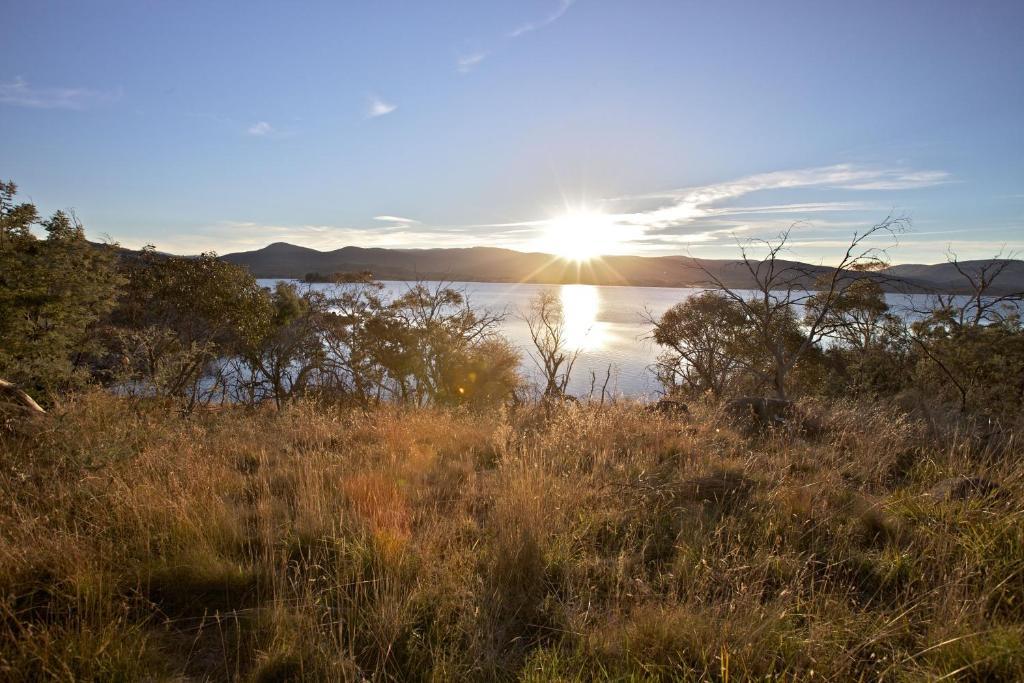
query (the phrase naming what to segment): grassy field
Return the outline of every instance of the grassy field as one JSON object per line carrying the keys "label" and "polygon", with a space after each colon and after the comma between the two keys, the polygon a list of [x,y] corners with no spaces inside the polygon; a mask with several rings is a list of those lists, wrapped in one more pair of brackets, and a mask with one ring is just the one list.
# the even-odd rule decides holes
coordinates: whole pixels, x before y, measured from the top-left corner
{"label": "grassy field", "polygon": [[[299,403],[278,412],[231,409],[183,418],[157,404],[131,404],[96,392],[60,404],[39,424],[0,434],[0,680],[593,680],[1024,680],[1024,464],[1013,438],[984,441],[967,431],[915,422],[884,407],[807,405],[818,425],[808,434],[742,435],[710,408],[698,408],[685,420],[666,419],[630,404],[488,414],[383,408],[369,413]],[[983,476],[999,486],[986,496],[931,495],[936,484],[959,475]]]}

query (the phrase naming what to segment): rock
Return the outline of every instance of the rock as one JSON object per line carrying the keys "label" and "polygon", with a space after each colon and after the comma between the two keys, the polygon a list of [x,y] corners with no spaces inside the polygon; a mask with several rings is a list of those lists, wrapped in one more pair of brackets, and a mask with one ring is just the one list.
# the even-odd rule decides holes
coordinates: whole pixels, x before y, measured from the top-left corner
{"label": "rock", "polygon": [[965,501],[971,499],[977,499],[986,498],[998,492],[1000,487],[997,483],[983,477],[971,476],[959,476],[940,481],[931,488],[927,495],[938,501]]}
{"label": "rock", "polygon": [[744,397],[729,400],[726,404],[726,410],[730,416],[748,427],[755,427],[761,429],[785,426],[793,414],[794,402],[780,399],[755,397]]}

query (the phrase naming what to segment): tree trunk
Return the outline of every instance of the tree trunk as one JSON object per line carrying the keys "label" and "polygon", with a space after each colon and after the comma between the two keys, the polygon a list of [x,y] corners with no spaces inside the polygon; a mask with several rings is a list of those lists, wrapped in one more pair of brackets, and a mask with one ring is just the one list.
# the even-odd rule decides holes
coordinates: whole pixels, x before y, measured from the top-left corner
{"label": "tree trunk", "polygon": [[45,414],[45,410],[41,407],[26,393],[7,380],[0,379],[0,402],[12,404],[30,415],[38,415]]}

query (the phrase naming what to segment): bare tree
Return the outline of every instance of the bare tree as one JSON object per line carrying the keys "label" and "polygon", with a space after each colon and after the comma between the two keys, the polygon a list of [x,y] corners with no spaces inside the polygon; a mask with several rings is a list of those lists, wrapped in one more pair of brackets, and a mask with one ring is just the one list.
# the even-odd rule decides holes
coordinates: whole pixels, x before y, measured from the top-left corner
{"label": "bare tree", "polygon": [[[603,406],[607,397],[610,397],[608,386],[612,378],[612,365],[610,362],[606,367],[603,380],[600,388],[599,401],[598,405]],[[590,384],[590,389],[588,395],[588,401],[592,402],[597,391],[597,383],[598,379],[596,371],[592,370],[590,372],[591,379]]]}
{"label": "bare tree", "polygon": [[[777,398],[785,400],[787,396],[787,378],[796,364],[829,330],[828,321],[834,305],[851,284],[866,276],[863,271],[885,264],[885,249],[872,245],[872,239],[885,235],[894,238],[909,227],[909,219],[890,216],[862,232],[854,233],[843,255],[835,265],[827,269],[784,260],[782,256],[789,246],[792,226],[772,240],[754,239],[739,243],[741,262],[753,285],[749,294],[727,286],[723,279],[703,265],[699,266],[707,277],[707,284],[738,305],[745,314],[751,337],[748,341],[768,356],[766,363],[752,362],[751,358],[738,357],[738,362],[754,375],[761,386],[770,386]],[[804,318],[799,338],[794,338],[795,311],[806,306],[813,296],[815,309]],[[760,249],[766,253],[758,259],[752,253]]]}
{"label": "bare tree", "polygon": [[[909,327],[908,338],[922,355],[956,391],[961,412],[968,412],[972,387],[979,379],[971,373],[977,369],[963,358],[969,346],[979,343],[986,328],[996,328],[1005,324],[1019,329],[1020,306],[1024,299],[1024,292],[1006,290],[998,281],[1012,262],[1013,254],[1006,255],[1002,250],[992,259],[968,265],[960,261],[955,253],[949,250],[946,259],[958,273],[966,293],[935,293],[927,307],[911,306],[911,312],[918,320]],[[1016,389],[1017,395],[1024,399],[1024,378]]]}
{"label": "bare tree", "polygon": [[545,397],[558,398],[565,397],[572,371],[579,354],[579,349],[571,348],[568,339],[564,312],[561,301],[553,289],[543,289],[531,300],[529,312],[523,316],[529,330],[534,351],[529,354],[543,375],[545,386],[543,393]]}
{"label": "bare tree", "polygon": [[1019,313],[1019,305],[1024,299],[1024,291],[1007,291],[999,286],[998,280],[1013,262],[1016,254],[1006,254],[1002,249],[993,258],[968,265],[960,261],[954,251],[946,250],[947,262],[954,267],[960,277],[960,283],[966,293],[935,293],[931,306],[925,312],[930,315],[938,311],[946,311],[948,323],[962,328],[999,322],[1008,314]]}

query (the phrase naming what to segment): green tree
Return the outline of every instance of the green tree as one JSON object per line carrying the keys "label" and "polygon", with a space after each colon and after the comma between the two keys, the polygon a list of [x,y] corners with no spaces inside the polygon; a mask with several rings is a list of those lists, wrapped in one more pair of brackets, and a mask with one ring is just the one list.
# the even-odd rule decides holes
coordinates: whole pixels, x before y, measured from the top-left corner
{"label": "green tree", "polygon": [[[827,354],[837,372],[832,375],[842,378],[832,390],[844,392],[850,391],[881,395],[893,394],[903,388],[909,380],[910,356],[906,339],[906,327],[901,318],[892,312],[880,283],[873,278],[865,277],[851,283],[837,295],[822,319],[823,338],[831,342]],[[824,302],[817,296],[812,296],[805,309],[805,321],[810,321],[820,315]]]}
{"label": "green tree", "polygon": [[[115,245],[96,245],[87,241],[82,224],[71,214],[61,211],[40,222],[34,205],[13,203],[17,187],[9,182],[0,184],[0,375],[23,386],[38,398],[45,398],[48,393],[78,387],[89,380],[100,352],[101,328],[115,304],[117,290],[122,281],[117,272],[117,258]],[[40,241],[32,234],[31,227],[35,222],[42,226],[48,236]]]}
{"label": "green tree", "polygon": [[148,247],[127,266],[127,282],[114,318],[117,327],[116,350],[122,372],[120,378],[123,388],[148,395],[165,396],[185,400],[187,408],[224,396],[226,391],[217,364],[256,344],[272,324],[274,309],[270,296],[244,268],[222,261],[211,252],[190,258],[163,255]]}
{"label": "green tree", "polygon": [[384,400],[417,405],[433,403],[482,405],[511,398],[519,387],[518,356],[495,331],[501,316],[474,309],[463,293],[442,282],[434,285],[416,283],[400,296],[390,300],[385,297],[381,285],[364,277],[355,281],[339,283],[328,296],[329,313],[319,316],[322,342],[326,350],[319,376],[319,387],[363,404]]}
{"label": "green tree", "polygon": [[1024,300],[1024,292],[1009,292],[1000,288],[999,278],[1009,262],[998,258],[971,267],[960,264],[952,254],[949,259],[959,273],[968,295],[936,295],[929,310],[911,325],[909,338],[919,357],[915,370],[915,379],[919,385],[928,389],[930,394],[957,403],[961,412],[999,419],[1018,419],[1024,404],[1024,328],[1021,321],[1021,305]]}
{"label": "green tree", "polygon": [[279,406],[289,399],[309,389],[316,381],[326,362],[326,348],[321,338],[322,317],[330,314],[326,298],[316,290],[301,292],[294,283],[278,282],[270,297],[272,313],[258,334],[239,337],[237,345],[236,371],[231,377],[235,396],[249,403],[272,400]]}
{"label": "green tree", "polygon": [[38,213],[34,204],[28,202],[16,204],[17,186],[13,181],[0,182],[0,249],[11,246],[11,243],[21,240],[32,240],[31,226],[38,221]]}
{"label": "green tree", "polygon": [[648,314],[648,320],[653,326],[652,340],[666,350],[659,355],[655,369],[660,382],[668,394],[682,394],[693,396],[709,394],[720,398],[741,367],[740,356],[746,320],[743,308],[719,292],[705,291],[669,308],[658,320]]}
{"label": "green tree", "polygon": [[[847,289],[862,277],[856,273],[883,262],[884,250],[871,245],[874,238],[884,235],[894,235],[906,229],[907,220],[890,216],[879,223],[853,235],[846,249],[834,266],[825,270],[787,261],[783,257],[789,246],[791,229],[770,240],[751,240],[740,244],[740,267],[751,280],[751,293],[729,287],[718,275],[704,268],[709,283],[743,310],[749,332],[745,337],[750,346],[747,354],[739,356],[739,360],[754,377],[758,387],[770,387],[776,398],[787,400],[791,375],[805,369],[807,358],[820,354],[819,344],[828,331],[827,321],[834,307]],[[795,311],[811,302],[816,302],[817,309],[801,323]],[[758,251],[764,254],[759,258],[753,254]]]}

